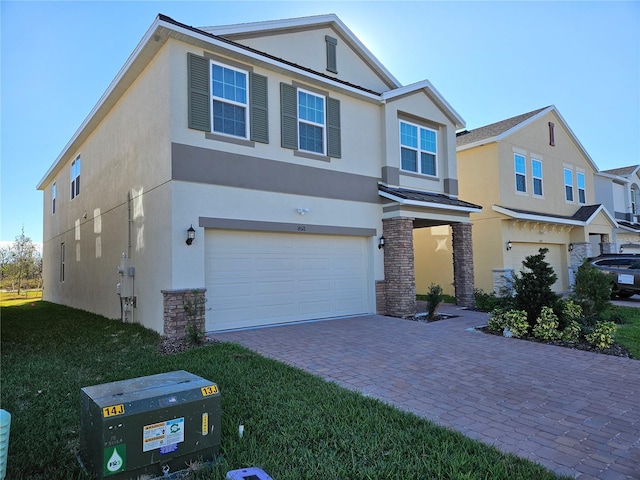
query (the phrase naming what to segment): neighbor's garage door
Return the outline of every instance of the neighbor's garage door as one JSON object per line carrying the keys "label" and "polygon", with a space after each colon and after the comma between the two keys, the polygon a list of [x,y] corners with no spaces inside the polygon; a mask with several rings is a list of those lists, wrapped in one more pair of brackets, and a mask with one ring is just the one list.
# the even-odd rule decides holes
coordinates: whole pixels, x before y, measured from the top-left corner
{"label": "neighbor's garage door", "polygon": [[527,243],[517,243],[513,243],[512,253],[514,273],[519,274],[523,267],[522,263],[528,255],[538,255],[540,247],[549,249],[545,257],[545,261],[551,265],[558,279],[553,286],[553,290],[557,292],[562,292],[569,289],[567,276],[568,276],[566,261],[563,256],[564,251],[562,245]]}
{"label": "neighbor's garage door", "polygon": [[369,312],[368,238],[361,237],[216,230],[210,228],[206,233],[206,281],[207,295],[206,330],[211,331],[365,313]]}

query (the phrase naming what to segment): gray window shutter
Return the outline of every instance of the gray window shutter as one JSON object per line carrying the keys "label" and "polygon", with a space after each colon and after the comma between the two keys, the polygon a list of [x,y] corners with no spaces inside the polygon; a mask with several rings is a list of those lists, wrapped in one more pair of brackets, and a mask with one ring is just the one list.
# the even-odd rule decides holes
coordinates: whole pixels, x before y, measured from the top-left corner
{"label": "gray window shutter", "polygon": [[250,120],[251,140],[263,143],[269,143],[268,121],[267,86],[267,77],[251,72],[250,77]]}
{"label": "gray window shutter", "polygon": [[283,148],[296,149],[298,148],[297,124],[297,89],[291,85],[281,83],[281,145]]}
{"label": "gray window shutter", "polygon": [[327,35],[325,36],[327,57],[327,70],[334,73],[337,73],[337,58],[336,53],[337,39]]}
{"label": "gray window shutter", "polygon": [[334,98],[327,98],[327,153],[329,157],[341,158],[340,107],[340,101]]}
{"label": "gray window shutter", "polygon": [[188,127],[193,129],[211,132],[211,125],[210,104],[211,100],[210,93],[210,73],[209,60],[203,57],[188,53]]}

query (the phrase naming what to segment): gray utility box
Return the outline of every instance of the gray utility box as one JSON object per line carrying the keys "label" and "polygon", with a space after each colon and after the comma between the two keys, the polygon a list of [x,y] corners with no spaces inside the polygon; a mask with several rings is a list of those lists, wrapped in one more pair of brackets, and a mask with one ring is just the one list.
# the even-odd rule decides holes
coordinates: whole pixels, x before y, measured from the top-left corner
{"label": "gray utility box", "polygon": [[175,371],[167,373],[81,388],[81,401],[80,458],[86,470],[96,478],[113,480],[137,478],[142,475],[154,478],[184,470],[192,462],[207,462],[213,460],[219,452],[221,431],[221,399],[219,390],[216,384],[185,371]]}

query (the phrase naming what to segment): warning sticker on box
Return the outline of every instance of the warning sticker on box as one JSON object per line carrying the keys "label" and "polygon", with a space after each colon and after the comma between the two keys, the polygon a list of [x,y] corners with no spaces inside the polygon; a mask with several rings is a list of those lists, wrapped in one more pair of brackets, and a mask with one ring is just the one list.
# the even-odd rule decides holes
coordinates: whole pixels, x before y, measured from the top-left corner
{"label": "warning sticker on box", "polygon": [[179,443],[184,441],[184,417],[143,426],[143,452],[154,450],[165,446]]}

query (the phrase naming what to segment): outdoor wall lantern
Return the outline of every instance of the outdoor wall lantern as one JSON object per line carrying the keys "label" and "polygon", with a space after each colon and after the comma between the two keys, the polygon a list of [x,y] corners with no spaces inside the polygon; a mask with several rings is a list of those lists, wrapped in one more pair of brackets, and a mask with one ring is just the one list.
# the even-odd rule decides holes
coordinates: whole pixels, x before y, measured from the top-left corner
{"label": "outdoor wall lantern", "polygon": [[385,244],[385,240],[384,236],[382,236],[379,238],[379,242],[378,247],[380,249],[384,248]]}
{"label": "outdoor wall lantern", "polygon": [[192,225],[191,225],[189,229],[187,231],[187,237],[186,244],[190,246],[192,243],[195,237],[195,230]]}
{"label": "outdoor wall lantern", "polygon": [[620,246],[619,253],[623,253],[623,246]]}
{"label": "outdoor wall lantern", "polygon": [[573,243],[570,243],[568,246],[568,251],[571,252],[573,251],[574,247]]}
{"label": "outdoor wall lantern", "polygon": [[509,240],[506,245],[506,250],[509,251],[512,249],[512,242]]}

